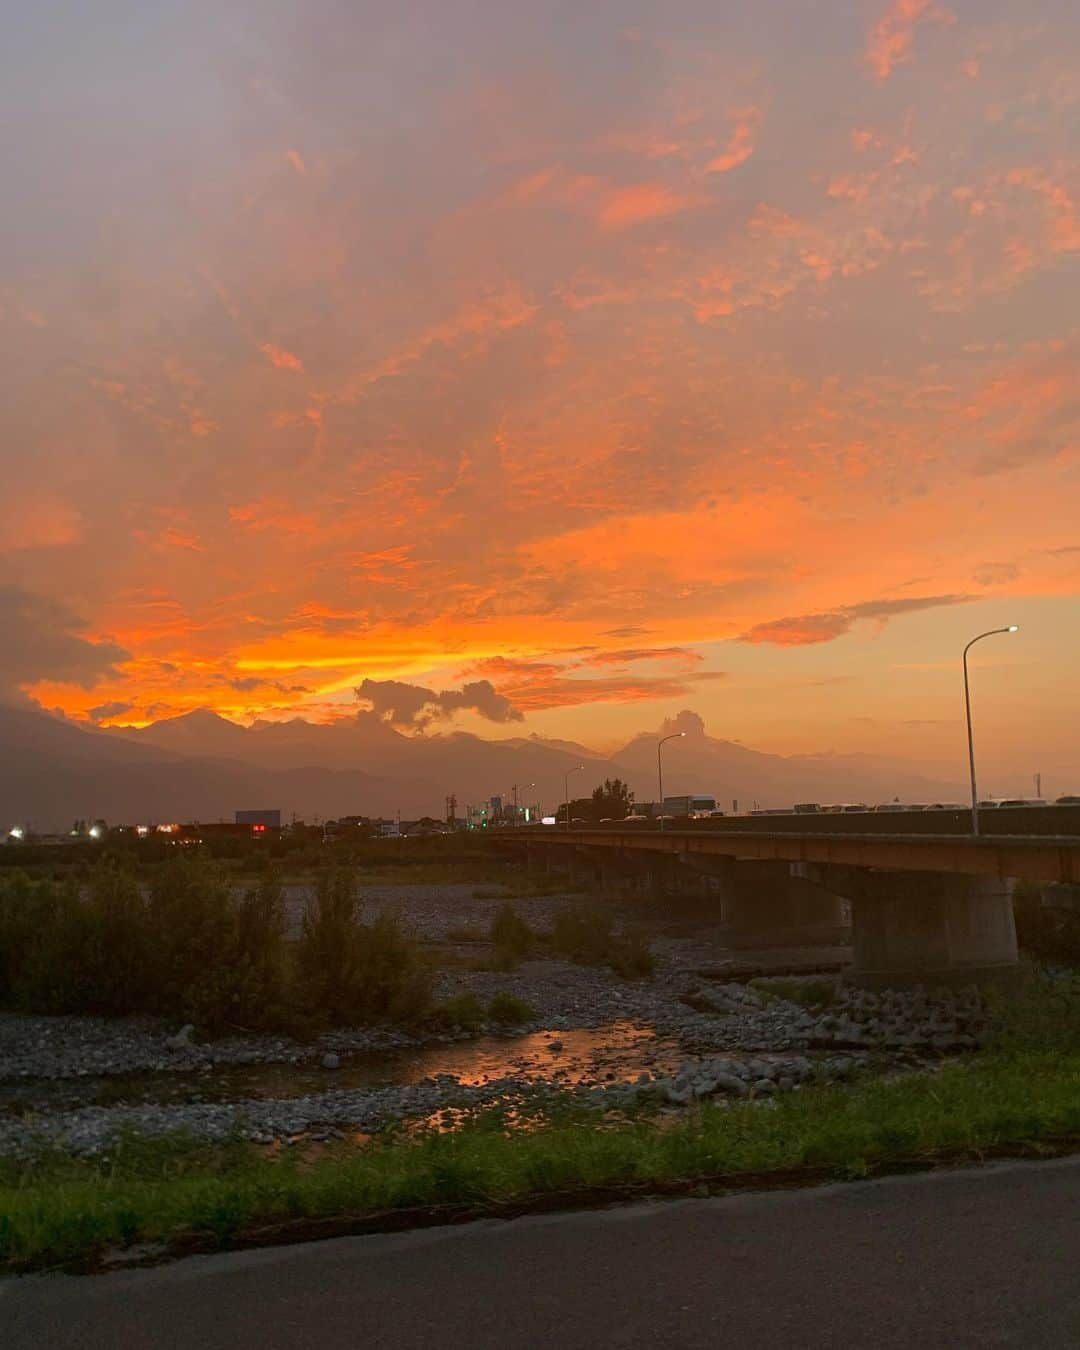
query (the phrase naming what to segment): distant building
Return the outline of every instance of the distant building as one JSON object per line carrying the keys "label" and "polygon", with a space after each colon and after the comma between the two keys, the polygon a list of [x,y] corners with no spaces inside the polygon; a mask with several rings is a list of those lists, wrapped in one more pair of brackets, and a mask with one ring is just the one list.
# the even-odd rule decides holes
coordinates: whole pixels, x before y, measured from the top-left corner
{"label": "distant building", "polygon": [[281,827],[281,810],[237,810],[235,814],[235,824],[254,825],[258,824],[276,829]]}
{"label": "distant building", "polygon": [[198,844],[210,839],[231,838],[240,838],[263,839],[269,837],[271,831],[278,832],[281,826],[268,825],[260,821],[240,821],[238,822],[190,823],[172,827],[169,832],[175,841],[182,844]]}

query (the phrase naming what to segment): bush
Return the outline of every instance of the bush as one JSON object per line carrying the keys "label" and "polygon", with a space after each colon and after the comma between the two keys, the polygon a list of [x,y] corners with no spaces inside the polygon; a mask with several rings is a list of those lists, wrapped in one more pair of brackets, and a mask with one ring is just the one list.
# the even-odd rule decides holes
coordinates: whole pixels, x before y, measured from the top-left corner
{"label": "bush", "polygon": [[624,978],[639,978],[652,973],[655,961],[647,940],[640,932],[632,931],[621,937],[615,934],[610,913],[604,909],[584,907],[571,907],[561,911],[556,917],[552,938],[554,952],[574,962],[592,965],[607,965]]}
{"label": "bush", "polygon": [[488,1015],[491,1020],[510,1025],[518,1025],[535,1020],[536,1011],[523,1000],[505,991],[498,991],[491,999],[488,1006]]}
{"label": "bush", "polygon": [[430,1003],[430,975],[416,948],[393,918],[383,914],[371,925],[365,925],[360,919],[360,899],[355,875],[343,869],[321,873],[304,917],[302,935],[297,948],[297,967],[300,986],[306,1005],[335,1023],[356,1023],[386,1016],[410,1018],[420,1015]]}
{"label": "bush", "polygon": [[0,1004],[19,1005],[24,997],[26,976],[43,933],[53,925],[58,904],[58,887],[50,881],[31,880],[22,870],[0,875]]}
{"label": "bush", "polygon": [[187,852],[173,855],[153,873],[147,893],[123,860],[106,858],[89,873],[83,886],[32,881],[17,871],[0,877],[0,1004],[50,1013],[153,1014],[194,1023],[203,1030],[293,1028],[299,1023],[364,1021],[380,1017],[410,1019],[421,1015],[430,1003],[429,972],[416,947],[390,917],[365,926],[360,920],[356,882],[349,872],[326,873],[320,880],[292,963],[287,942],[284,898],[279,878],[272,872],[252,879],[244,890],[233,885],[219,863]]}
{"label": "bush", "polygon": [[490,929],[490,939],[495,945],[497,957],[504,962],[516,964],[527,957],[534,944],[535,936],[527,922],[520,917],[512,905],[504,904],[497,911],[492,921]]}
{"label": "bush", "polygon": [[433,1008],[428,1019],[434,1026],[446,1029],[457,1027],[469,1030],[477,1030],[485,1020],[485,1009],[475,994],[470,991],[444,1001]]}
{"label": "bush", "polygon": [[240,892],[219,863],[197,855],[179,855],[156,872],[150,886],[148,912],[156,949],[157,989],[153,1010],[193,1022],[205,1030],[269,1028],[286,1020],[289,997],[285,947],[286,925],[283,895],[278,877],[270,873]]}
{"label": "bush", "polygon": [[627,933],[621,940],[616,942],[608,960],[614,972],[627,979],[643,978],[652,974],[655,968],[655,958],[647,938],[643,933],[636,930]]}
{"label": "bush", "polygon": [[1013,904],[1018,943],[1022,949],[1044,960],[1080,966],[1080,912],[1043,906],[1043,887],[1037,884],[1021,881],[1016,884],[1013,894]]}

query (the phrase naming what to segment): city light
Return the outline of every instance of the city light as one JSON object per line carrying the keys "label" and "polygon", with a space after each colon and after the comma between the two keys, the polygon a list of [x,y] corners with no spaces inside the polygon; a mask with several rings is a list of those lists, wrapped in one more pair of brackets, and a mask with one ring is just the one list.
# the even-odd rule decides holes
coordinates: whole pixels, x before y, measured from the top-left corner
{"label": "city light", "polygon": [[20,840],[24,838],[24,831],[21,826],[15,825],[9,830],[9,837],[16,840]]}

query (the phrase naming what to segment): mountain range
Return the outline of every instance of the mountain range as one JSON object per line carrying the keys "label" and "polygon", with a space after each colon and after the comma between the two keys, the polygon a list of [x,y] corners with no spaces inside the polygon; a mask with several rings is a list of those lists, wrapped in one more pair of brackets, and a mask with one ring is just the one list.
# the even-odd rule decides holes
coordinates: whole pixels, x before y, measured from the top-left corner
{"label": "mountain range", "polygon": [[[517,782],[519,799],[552,809],[563,798],[565,774],[579,764],[585,767],[569,779],[571,795],[585,796],[606,777],[623,777],[641,801],[656,798],[656,732],[642,732],[613,754],[604,755],[576,743],[533,736],[490,740],[465,732],[406,736],[370,712],[324,725],[298,719],[241,726],[205,709],[137,728],[94,729],[30,706],[0,706],[0,822],[27,824],[44,831],[67,828],[75,818],[103,818],[111,822],[231,819],[236,809],[273,808],[308,819],[346,814],[444,816],[446,796],[456,794],[459,810],[497,794],[509,798]],[[664,750],[665,793],[711,792],[722,806],[785,806],[797,801],[963,800],[963,787],[923,776],[914,764],[868,755],[774,755],[707,735],[701,718],[689,709],[663,725],[685,735]]]}

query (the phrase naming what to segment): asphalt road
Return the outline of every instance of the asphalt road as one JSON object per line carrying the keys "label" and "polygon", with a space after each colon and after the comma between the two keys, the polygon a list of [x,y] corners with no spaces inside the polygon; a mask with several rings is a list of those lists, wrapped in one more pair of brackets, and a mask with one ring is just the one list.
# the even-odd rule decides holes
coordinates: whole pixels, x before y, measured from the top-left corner
{"label": "asphalt road", "polygon": [[192,1259],[161,1268],[95,1277],[40,1277],[0,1283],[0,1343],[8,1350],[245,1350],[373,1350],[378,1347],[498,1348],[701,1347],[909,1350],[1080,1347],[1080,1158],[1056,1162],[1010,1165],[800,1191],[674,1202],[396,1235],[346,1239],[266,1251]]}

